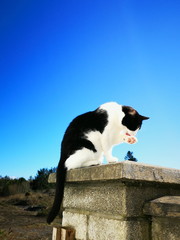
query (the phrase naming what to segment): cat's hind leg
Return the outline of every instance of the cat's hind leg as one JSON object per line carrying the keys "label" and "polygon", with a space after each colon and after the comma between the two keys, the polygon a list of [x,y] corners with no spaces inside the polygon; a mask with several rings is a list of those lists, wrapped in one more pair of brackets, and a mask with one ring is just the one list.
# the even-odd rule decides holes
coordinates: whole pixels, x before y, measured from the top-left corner
{"label": "cat's hind leg", "polygon": [[86,167],[91,166],[100,165],[100,162],[95,160],[93,161],[94,160],[85,162],[84,163],[82,166],[82,167]]}
{"label": "cat's hind leg", "polygon": [[95,165],[101,164],[100,158],[97,153],[93,152],[93,151],[86,148],[82,148],[84,149],[78,150],[68,158],[65,162],[65,166],[66,166],[68,170],[76,168],[85,167]]}

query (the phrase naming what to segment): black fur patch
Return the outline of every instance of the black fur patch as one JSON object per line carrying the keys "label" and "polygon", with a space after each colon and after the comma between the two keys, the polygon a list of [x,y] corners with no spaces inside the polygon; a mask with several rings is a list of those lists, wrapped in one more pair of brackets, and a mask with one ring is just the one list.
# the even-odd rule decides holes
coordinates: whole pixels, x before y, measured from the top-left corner
{"label": "black fur patch", "polygon": [[122,124],[128,128],[129,130],[134,131],[138,129],[138,128],[140,129],[142,124],[143,118],[136,110],[131,107],[127,106],[122,106],[122,110],[125,114],[124,118],[122,120]]}
{"label": "black fur patch", "polygon": [[85,138],[87,137],[84,135],[90,131],[99,131],[101,134],[104,130],[104,129],[108,122],[108,116],[106,111],[97,109],[97,110],[85,113],[85,114],[80,115],[73,120],[68,127],[64,135],[64,137],[61,145],[61,149],[62,159],[66,160],[66,159],[76,151],[81,149],[85,147],[86,148],[91,150],[96,153],[96,151],[95,147],[92,142]]}

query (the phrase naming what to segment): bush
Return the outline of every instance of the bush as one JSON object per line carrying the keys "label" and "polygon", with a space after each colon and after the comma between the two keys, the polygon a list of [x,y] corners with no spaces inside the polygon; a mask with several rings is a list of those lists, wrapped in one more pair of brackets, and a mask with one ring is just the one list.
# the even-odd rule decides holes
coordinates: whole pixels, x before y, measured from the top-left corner
{"label": "bush", "polygon": [[7,176],[3,177],[0,176],[0,196],[8,196],[13,194],[22,193],[26,193],[30,191],[30,189],[37,191],[38,190],[48,190],[52,188],[55,188],[55,184],[51,183],[48,183],[48,178],[50,173],[56,172],[56,168],[54,168],[48,169],[44,168],[39,170],[38,171],[34,179],[31,177],[30,177],[29,181],[21,177],[22,178],[16,179],[11,179],[11,178]]}
{"label": "bush", "polygon": [[10,177],[5,176],[3,179],[1,176],[0,181],[0,196],[7,196],[19,193],[24,193],[29,191],[30,190],[30,186],[29,182],[24,179],[25,178],[13,179],[8,178]]}

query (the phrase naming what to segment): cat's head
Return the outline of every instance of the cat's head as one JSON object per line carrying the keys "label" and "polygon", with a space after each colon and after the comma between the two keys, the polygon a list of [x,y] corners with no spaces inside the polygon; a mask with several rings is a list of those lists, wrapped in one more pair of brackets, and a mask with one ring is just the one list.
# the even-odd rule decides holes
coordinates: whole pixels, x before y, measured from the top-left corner
{"label": "cat's head", "polygon": [[142,121],[145,120],[149,119],[149,117],[146,117],[139,114],[136,110],[131,107],[127,106],[122,106],[122,111],[123,111],[125,115],[122,120],[122,124],[127,127],[130,131],[135,131],[140,129],[142,124]]}

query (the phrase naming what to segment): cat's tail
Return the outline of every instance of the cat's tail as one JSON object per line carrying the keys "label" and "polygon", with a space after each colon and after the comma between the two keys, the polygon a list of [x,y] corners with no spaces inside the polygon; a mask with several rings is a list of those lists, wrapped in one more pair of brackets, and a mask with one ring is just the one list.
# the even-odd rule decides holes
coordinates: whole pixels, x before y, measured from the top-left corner
{"label": "cat's tail", "polygon": [[66,177],[67,169],[65,166],[64,162],[60,160],[56,173],[56,189],[54,201],[52,208],[48,215],[47,219],[47,223],[50,224],[55,218],[57,216],[60,209],[63,198],[64,193],[64,189]]}

